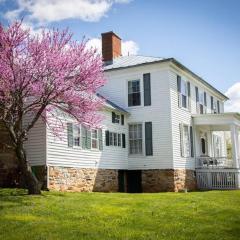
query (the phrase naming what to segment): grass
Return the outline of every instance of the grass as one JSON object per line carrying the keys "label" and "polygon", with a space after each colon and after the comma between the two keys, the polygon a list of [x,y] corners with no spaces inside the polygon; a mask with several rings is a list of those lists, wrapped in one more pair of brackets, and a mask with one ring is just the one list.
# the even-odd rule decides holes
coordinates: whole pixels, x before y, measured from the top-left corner
{"label": "grass", "polygon": [[0,239],[4,240],[13,239],[36,239],[40,240],[63,239],[135,239],[204,239],[218,240],[225,239],[240,239],[240,191],[216,191],[184,193],[131,194],[117,193],[71,193],[45,192],[40,196],[28,196],[24,190],[8,189],[0,189]]}

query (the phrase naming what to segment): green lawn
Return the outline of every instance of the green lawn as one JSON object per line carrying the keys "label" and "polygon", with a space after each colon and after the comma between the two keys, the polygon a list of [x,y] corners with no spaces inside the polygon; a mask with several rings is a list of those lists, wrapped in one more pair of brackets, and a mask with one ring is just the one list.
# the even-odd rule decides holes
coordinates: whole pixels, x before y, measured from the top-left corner
{"label": "green lawn", "polygon": [[18,190],[0,189],[0,240],[13,239],[42,239],[67,239],[158,239],[202,239],[206,240],[235,239],[240,239],[240,191],[218,191],[183,193],[134,194],[114,193],[71,193],[43,192],[42,196],[27,196],[24,190]]}

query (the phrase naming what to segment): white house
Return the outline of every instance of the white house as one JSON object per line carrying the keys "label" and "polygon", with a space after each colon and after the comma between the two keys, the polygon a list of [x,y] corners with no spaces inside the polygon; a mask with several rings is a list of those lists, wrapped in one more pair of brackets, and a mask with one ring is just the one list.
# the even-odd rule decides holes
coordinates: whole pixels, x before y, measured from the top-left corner
{"label": "white house", "polygon": [[[99,93],[108,100],[101,112],[104,116],[100,129],[86,129],[83,125],[79,126],[71,119],[66,116],[62,116],[63,131],[60,137],[54,136],[45,124],[40,121],[31,131],[26,145],[27,156],[37,173],[41,168],[46,180],[46,184],[49,189],[68,191],[109,191],[142,192],[177,191],[186,189],[193,190],[197,188],[218,189],[240,188],[239,151],[239,139],[240,115],[236,113],[224,113],[224,103],[228,98],[208,83],[173,58],[161,58],[141,56],[121,56],[121,39],[112,32],[102,33],[102,52],[105,65],[105,73],[108,80],[106,85],[100,89]],[[227,151],[227,136],[231,136],[231,152]],[[50,120],[54,124],[58,124],[54,118]]]}

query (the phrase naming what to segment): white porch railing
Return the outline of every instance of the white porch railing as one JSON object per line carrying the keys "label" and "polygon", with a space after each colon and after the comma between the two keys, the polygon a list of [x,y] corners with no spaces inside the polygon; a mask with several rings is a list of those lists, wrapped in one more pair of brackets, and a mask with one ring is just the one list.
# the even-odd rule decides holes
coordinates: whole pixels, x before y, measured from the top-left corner
{"label": "white porch railing", "polygon": [[233,160],[226,157],[206,157],[201,156],[196,158],[196,168],[229,168],[233,168]]}
{"label": "white porch railing", "polygon": [[196,172],[197,184],[199,189],[239,189],[240,187],[240,170],[236,169],[197,169]]}

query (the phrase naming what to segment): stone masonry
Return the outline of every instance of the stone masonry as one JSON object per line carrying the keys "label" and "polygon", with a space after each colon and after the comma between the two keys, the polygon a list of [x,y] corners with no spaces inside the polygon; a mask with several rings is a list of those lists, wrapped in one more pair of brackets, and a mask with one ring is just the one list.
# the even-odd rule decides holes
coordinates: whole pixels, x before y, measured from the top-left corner
{"label": "stone masonry", "polygon": [[154,170],[143,170],[142,173],[142,188],[143,192],[157,192],[172,191],[176,192],[185,190],[186,189],[191,191],[196,189],[196,179],[193,170],[178,169],[172,170],[174,169],[156,169]]}
{"label": "stone masonry", "polygon": [[49,181],[48,188],[51,190],[65,191],[80,192],[118,192],[118,170],[104,169],[95,169],[79,168],[63,167],[53,166],[49,166]]}

